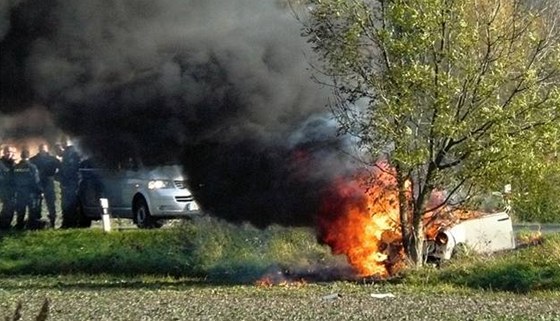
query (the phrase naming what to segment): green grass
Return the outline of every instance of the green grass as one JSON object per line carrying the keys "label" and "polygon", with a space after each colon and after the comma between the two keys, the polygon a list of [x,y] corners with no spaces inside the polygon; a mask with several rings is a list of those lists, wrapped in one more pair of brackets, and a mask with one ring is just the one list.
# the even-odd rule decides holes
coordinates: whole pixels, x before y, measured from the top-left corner
{"label": "green grass", "polygon": [[[344,258],[332,256],[328,248],[317,244],[313,231],[302,228],[282,228],[275,225],[262,231],[246,225],[236,226],[209,219],[204,219],[173,227],[156,230],[126,229],[104,233],[100,228],[19,232],[0,235],[0,319],[13,320],[19,310],[25,320],[38,318],[49,300],[48,320],[337,320],[465,320],[465,315],[469,315],[469,320],[558,320],[557,302],[560,298],[560,235],[546,236],[544,244],[493,256],[467,256],[449,262],[440,268],[428,267],[418,270],[409,270],[393,279],[384,281],[361,279],[347,281],[337,278],[269,287],[257,286],[255,281],[263,276],[286,270],[331,273],[344,265]],[[371,293],[393,293],[395,299],[373,299]]]}
{"label": "green grass", "polygon": [[277,227],[271,227],[265,230],[259,230],[249,226],[236,226],[208,219],[203,219],[174,228],[155,230],[130,229],[106,233],[99,229],[48,230],[6,233],[0,237],[0,275],[72,275],[76,274],[133,275],[141,274],[158,276],[191,277],[203,277],[210,281],[221,282],[227,281],[244,283],[253,281],[272,265],[279,264],[294,266],[306,266],[322,260],[330,255],[328,249],[318,245],[311,231],[307,229],[289,229]]}
{"label": "green grass", "polygon": [[157,231],[137,231],[133,230],[116,233],[104,233],[100,230],[55,230],[7,234],[0,238],[0,273],[12,275],[23,274],[44,274],[111,273],[117,272],[121,274],[148,273],[176,274],[189,268],[189,253],[181,248],[182,243],[175,230],[164,233]]}
{"label": "green grass", "polygon": [[[151,279],[167,282],[168,278],[192,280],[196,279],[211,284],[251,284],[271,271],[280,271],[288,268],[294,271],[307,271],[331,273],[345,264],[344,258],[331,255],[328,248],[317,243],[312,231],[304,228],[285,228],[273,226],[261,231],[247,225],[237,226],[210,219],[202,219],[175,227],[157,230],[128,229],[106,233],[98,229],[52,230],[10,233],[0,236],[0,276],[63,276],[80,278],[85,275],[107,279],[118,279],[143,276],[142,282]],[[410,270],[387,282],[403,284],[413,290],[417,288],[424,292],[426,287],[461,291],[466,288],[523,293],[542,290],[553,291],[560,288],[560,235],[551,235],[546,237],[543,244],[492,256],[468,256],[446,263],[440,268],[427,267],[417,271]]]}
{"label": "green grass", "polygon": [[405,275],[404,282],[412,285],[427,286],[425,285],[463,287],[496,291],[508,291],[520,293],[525,293],[538,290],[555,291],[560,289],[560,235],[549,235],[544,238],[543,244],[516,250],[491,256],[484,256],[468,255],[449,262],[441,268],[428,268],[417,271],[413,271]]}

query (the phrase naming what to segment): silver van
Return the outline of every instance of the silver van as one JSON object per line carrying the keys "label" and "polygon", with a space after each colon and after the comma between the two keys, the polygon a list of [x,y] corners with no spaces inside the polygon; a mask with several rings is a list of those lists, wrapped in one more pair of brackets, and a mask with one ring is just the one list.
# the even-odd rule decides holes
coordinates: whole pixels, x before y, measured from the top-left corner
{"label": "silver van", "polygon": [[177,165],[167,165],[155,167],[133,166],[115,169],[99,168],[88,166],[80,169],[80,181],[78,191],[78,201],[79,223],[81,227],[91,226],[91,220],[100,220],[103,212],[101,205],[101,199],[108,199],[108,211],[112,217],[129,218],[140,228],[157,228],[162,226],[164,219],[189,218],[203,214],[200,209],[192,194],[187,187],[187,182],[182,173],[181,167]]}

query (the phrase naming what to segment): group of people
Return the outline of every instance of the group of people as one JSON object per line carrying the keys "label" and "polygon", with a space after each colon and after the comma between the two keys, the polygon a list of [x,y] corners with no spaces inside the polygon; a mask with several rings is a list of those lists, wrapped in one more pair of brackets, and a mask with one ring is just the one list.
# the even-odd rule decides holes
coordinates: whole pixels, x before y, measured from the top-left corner
{"label": "group of people", "polygon": [[[61,190],[62,228],[76,227],[77,188],[78,189],[80,158],[78,153],[72,145],[57,145],[56,154],[51,154],[47,144],[40,144],[38,153],[31,158],[29,150],[25,148],[21,150],[19,163],[15,161],[15,148],[11,146],[4,146],[0,160],[0,200],[2,207],[0,214],[0,229],[5,230],[13,228],[20,230],[25,229],[40,229],[48,226],[54,229],[57,215],[56,206],[55,180],[59,181]],[[48,214],[48,222],[42,219],[42,202],[44,198]],[[16,217],[15,225],[11,226],[14,216]]]}

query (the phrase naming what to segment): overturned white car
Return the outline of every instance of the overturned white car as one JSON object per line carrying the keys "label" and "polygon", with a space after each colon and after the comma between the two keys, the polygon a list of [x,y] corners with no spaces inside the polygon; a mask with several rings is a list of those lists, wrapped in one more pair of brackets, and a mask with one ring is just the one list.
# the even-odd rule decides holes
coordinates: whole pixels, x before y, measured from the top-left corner
{"label": "overturned white car", "polygon": [[506,212],[498,212],[500,213],[488,214],[462,221],[448,228],[439,231],[434,240],[427,241],[426,246],[427,259],[444,260],[448,260],[457,253],[463,251],[470,251],[481,254],[490,253],[506,250],[515,249],[516,245],[512,224],[510,217]]}

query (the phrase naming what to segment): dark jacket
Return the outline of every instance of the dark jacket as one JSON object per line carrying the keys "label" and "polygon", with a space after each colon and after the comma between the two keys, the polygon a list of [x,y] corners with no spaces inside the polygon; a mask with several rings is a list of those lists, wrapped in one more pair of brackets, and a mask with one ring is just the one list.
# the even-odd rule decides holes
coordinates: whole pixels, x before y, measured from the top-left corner
{"label": "dark jacket", "polygon": [[73,146],[68,146],[64,151],[62,158],[61,166],[59,171],[58,178],[62,185],[77,185],[79,178],[79,171],[81,160],[80,156]]}
{"label": "dark jacket", "polygon": [[0,197],[4,197],[12,191],[13,191],[13,170],[15,163],[13,159],[7,159],[3,157],[0,160]]}
{"label": "dark jacket", "polygon": [[14,166],[13,174],[14,186],[17,193],[34,193],[39,194],[43,192],[40,186],[39,172],[36,166],[28,160],[23,160]]}
{"label": "dark jacket", "polygon": [[34,164],[39,171],[40,180],[43,182],[50,178],[54,177],[61,165],[60,161],[55,157],[45,152],[41,152],[30,158],[30,162]]}

